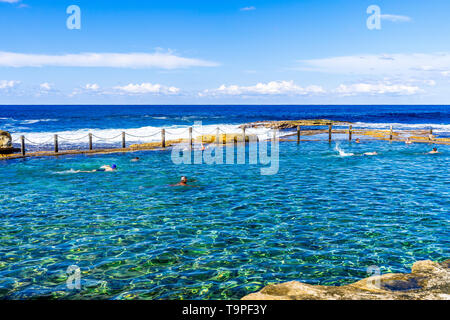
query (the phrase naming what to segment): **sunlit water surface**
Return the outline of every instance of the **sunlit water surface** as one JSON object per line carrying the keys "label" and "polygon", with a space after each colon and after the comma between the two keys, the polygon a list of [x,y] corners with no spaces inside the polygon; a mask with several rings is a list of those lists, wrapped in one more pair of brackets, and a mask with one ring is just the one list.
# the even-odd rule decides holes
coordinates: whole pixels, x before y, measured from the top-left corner
{"label": "sunlit water surface", "polygon": [[[439,146],[441,154],[429,155],[430,145],[409,145],[376,141],[360,144],[341,142],[340,149],[355,156],[341,157],[334,146],[325,142],[281,143],[279,174],[268,176],[260,175],[260,165],[176,165],[171,162],[170,152],[156,151],[132,154],[118,154],[90,157],[80,156],[0,162],[0,297],[6,298],[191,299],[238,299],[271,283],[298,280],[312,284],[333,285],[347,284],[367,276],[366,269],[372,265],[380,266],[382,272],[408,272],[413,262],[424,259],[443,260],[449,257],[450,146]],[[81,269],[81,290],[67,290],[67,267],[75,265]],[[119,168],[118,172],[74,173],[70,170],[89,170],[115,162]],[[170,187],[182,174],[196,180],[197,188]],[[378,156],[360,156],[367,151],[378,151]],[[129,161],[134,156],[140,156],[143,161],[135,163]]]}

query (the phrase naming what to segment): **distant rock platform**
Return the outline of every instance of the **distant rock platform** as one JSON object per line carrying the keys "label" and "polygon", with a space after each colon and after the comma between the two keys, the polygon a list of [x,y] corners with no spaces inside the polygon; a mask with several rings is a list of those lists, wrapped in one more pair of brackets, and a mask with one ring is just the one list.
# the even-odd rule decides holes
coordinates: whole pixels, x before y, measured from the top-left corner
{"label": "distant rock platform", "polygon": [[410,274],[386,274],[370,277],[348,285],[340,286],[329,286],[311,285],[295,281],[267,286],[258,292],[250,294],[242,298],[242,300],[450,300],[450,259],[440,263],[428,260],[415,262]]}
{"label": "distant rock platform", "polygon": [[349,125],[352,123],[348,122],[331,120],[323,119],[310,119],[306,120],[297,120],[275,121],[262,121],[244,124],[239,127],[244,128],[261,128],[280,129],[278,130],[295,128],[298,126],[319,126],[338,125],[342,126],[343,125]]}

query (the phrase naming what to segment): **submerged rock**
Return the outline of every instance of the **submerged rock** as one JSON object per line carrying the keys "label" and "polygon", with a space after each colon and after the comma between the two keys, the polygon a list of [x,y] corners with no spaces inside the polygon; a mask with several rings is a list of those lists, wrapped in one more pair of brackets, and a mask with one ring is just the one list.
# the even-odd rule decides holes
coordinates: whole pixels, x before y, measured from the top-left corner
{"label": "submerged rock", "polygon": [[410,274],[386,274],[378,276],[373,276],[348,285],[340,286],[329,286],[311,285],[295,281],[279,284],[267,286],[257,293],[250,294],[242,298],[242,300],[352,300],[450,300],[450,259],[440,263],[427,260],[414,263]]}

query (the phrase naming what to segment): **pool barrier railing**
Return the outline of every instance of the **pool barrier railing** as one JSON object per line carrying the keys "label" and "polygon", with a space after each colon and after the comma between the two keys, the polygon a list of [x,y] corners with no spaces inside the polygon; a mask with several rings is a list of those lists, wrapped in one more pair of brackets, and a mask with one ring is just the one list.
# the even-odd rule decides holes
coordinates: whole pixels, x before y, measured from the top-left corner
{"label": "pool barrier railing", "polygon": [[[87,135],[80,138],[72,138],[62,137],[57,134],[54,135],[52,139],[39,143],[32,142],[22,134],[19,139],[20,144],[20,154],[0,154],[0,158],[19,158],[39,156],[52,156],[74,154],[90,154],[101,153],[126,152],[144,150],[149,150],[159,148],[165,148],[172,145],[177,142],[186,141],[186,139],[182,139],[166,141],[166,129],[164,128],[146,136],[138,136],[123,132],[118,136],[107,138],[98,137],[92,133],[88,133]],[[328,130],[323,130],[328,133],[328,141],[331,142],[333,137],[333,133],[348,134],[348,140],[352,141],[353,135],[366,131],[382,133],[378,138],[385,140],[393,141],[396,134],[391,124],[386,135],[386,130],[374,129],[355,129],[350,124],[347,129],[333,130],[333,123],[325,125],[321,124],[320,125],[308,124],[303,127],[311,127],[328,126]],[[220,136],[222,131],[225,135],[236,136],[242,136],[242,141],[247,141],[246,125],[243,125],[241,134],[231,133],[227,133],[218,127],[212,133],[206,134],[198,131],[202,144],[204,136],[212,136],[215,132],[215,143],[219,146],[221,138]],[[71,150],[61,151],[59,142],[62,140],[73,141],[81,141],[87,138],[88,150]],[[121,137],[121,148],[106,148],[94,149],[93,136],[100,141],[114,140]],[[159,133],[161,137],[160,142],[154,142],[132,145],[135,147],[127,147],[126,136],[142,139],[153,137]],[[26,141],[33,145],[48,145],[53,139],[53,152],[49,151],[39,151],[27,153],[26,146]],[[296,140],[299,145],[302,140],[302,131],[311,132],[311,130],[304,130],[299,124],[296,128],[296,133],[290,135],[296,135]],[[188,143],[191,150],[194,142],[193,134],[194,127],[188,127]],[[413,141],[416,142],[437,142],[433,138],[433,130],[431,127],[428,132],[428,138],[423,141]],[[268,131],[274,130],[276,135],[277,129],[270,128]],[[222,140],[222,144],[227,143],[227,139]],[[415,132],[425,130],[411,130]],[[234,143],[238,142],[235,137]],[[282,141],[289,141],[283,138]],[[389,138],[383,138],[387,135]]]}

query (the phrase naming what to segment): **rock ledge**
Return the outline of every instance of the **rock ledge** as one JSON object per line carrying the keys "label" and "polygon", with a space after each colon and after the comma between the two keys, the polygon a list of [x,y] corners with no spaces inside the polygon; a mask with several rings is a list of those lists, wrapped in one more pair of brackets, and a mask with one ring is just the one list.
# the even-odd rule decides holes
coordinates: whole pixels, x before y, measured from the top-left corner
{"label": "rock ledge", "polygon": [[330,286],[311,285],[295,281],[279,284],[267,286],[258,292],[250,294],[242,298],[242,300],[450,300],[450,259],[440,263],[427,260],[414,263],[410,274],[385,274],[378,276],[373,276],[348,285],[334,287]]}

